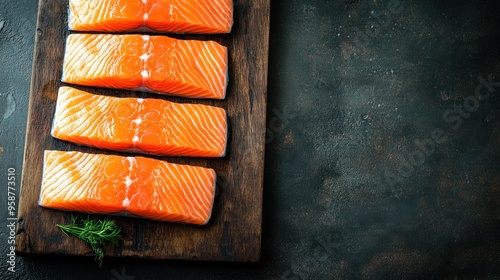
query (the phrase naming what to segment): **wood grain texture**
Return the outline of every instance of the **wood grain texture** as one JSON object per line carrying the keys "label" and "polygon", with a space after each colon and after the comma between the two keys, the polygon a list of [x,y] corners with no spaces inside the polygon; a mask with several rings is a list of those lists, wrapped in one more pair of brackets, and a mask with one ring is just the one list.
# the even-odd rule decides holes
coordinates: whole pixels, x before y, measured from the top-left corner
{"label": "wood grain texture", "polygon": [[[158,222],[126,217],[115,217],[116,222],[123,228],[124,234],[121,246],[105,247],[106,256],[163,259],[251,262],[258,261],[260,256],[265,135],[265,128],[270,0],[249,1],[234,1],[235,22],[231,34],[217,35],[170,35],[177,38],[214,40],[228,47],[230,57],[229,86],[226,100],[189,100],[135,92],[77,87],[97,94],[159,98],[179,102],[193,102],[220,106],[227,110],[231,125],[230,146],[226,157],[217,159],[158,157],[172,162],[204,166],[214,168],[221,178],[211,221],[207,226],[198,226]],[[42,172],[43,151],[47,149],[72,150],[96,153],[111,153],[105,151],[83,147],[60,141],[51,137],[50,132],[56,101],[58,88],[64,84],[60,82],[65,39],[69,33],[67,29],[67,0],[40,0],[39,7],[26,137],[26,141],[18,217],[18,233],[16,237],[16,249],[18,253],[91,256],[90,249],[78,239],[65,237],[54,225],[70,222],[71,213],[41,208],[38,204]]]}

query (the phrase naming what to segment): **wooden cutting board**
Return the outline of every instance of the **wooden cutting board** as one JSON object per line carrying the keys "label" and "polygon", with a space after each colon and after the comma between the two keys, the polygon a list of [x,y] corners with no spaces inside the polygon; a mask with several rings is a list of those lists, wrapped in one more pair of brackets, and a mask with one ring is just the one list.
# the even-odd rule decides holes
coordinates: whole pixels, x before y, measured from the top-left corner
{"label": "wooden cutting board", "polygon": [[[170,35],[177,38],[214,40],[228,47],[230,57],[229,86],[226,100],[190,100],[126,91],[78,87],[97,94],[161,98],[178,102],[194,102],[220,106],[227,110],[231,124],[230,147],[226,158],[212,159],[160,157],[167,161],[211,167],[217,171],[221,179],[210,224],[203,226],[197,226],[150,221],[136,218],[112,217],[123,230],[122,244],[118,246],[107,246],[105,250],[106,256],[164,259],[252,262],[259,260],[261,243],[262,198],[264,163],[265,131],[270,0],[242,0],[234,2],[235,9],[233,30],[231,34],[217,35]],[[64,84],[60,82],[65,40],[69,32],[67,28],[68,0],[40,0],[36,36],[23,169],[18,217],[18,233],[16,237],[16,249],[18,253],[48,254],[90,256],[92,252],[80,239],[65,237],[55,225],[69,223],[72,213],[42,208],[37,205],[40,190],[43,152],[48,149],[81,151],[96,153],[110,153],[104,151],[75,145],[51,138],[50,132],[57,96],[57,89]]]}

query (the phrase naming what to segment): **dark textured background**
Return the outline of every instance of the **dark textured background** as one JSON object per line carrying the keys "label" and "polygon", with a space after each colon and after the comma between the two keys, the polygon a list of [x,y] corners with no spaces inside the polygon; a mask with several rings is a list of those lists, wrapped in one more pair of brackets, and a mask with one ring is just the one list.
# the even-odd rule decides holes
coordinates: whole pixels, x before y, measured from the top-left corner
{"label": "dark textured background", "polygon": [[[485,85],[480,91],[484,99],[479,101],[473,97],[482,77],[500,81],[500,1],[435,1],[277,0],[272,2],[269,68],[268,117],[264,195],[263,260],[256,264],[235,264],[107,259],[100,269],[91,259],[33,256],[17,257],[15,273],[7,272],[7,226],[1,226],[0,279],[331,279],[500,279],[500,86],[491,87],[489,97]],[[14,167],[20,180],[37,8],[36,0],[0,0],[0,143],[1,221],[7,225],[7,167]]]}

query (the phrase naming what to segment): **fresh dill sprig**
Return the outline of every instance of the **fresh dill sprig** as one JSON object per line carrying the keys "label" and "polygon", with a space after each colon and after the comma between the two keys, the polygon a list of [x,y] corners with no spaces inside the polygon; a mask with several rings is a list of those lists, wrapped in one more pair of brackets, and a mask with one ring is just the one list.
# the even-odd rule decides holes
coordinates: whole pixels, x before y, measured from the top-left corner
{"label": "fresh dill sprig", "polygon": [[101,266],[104,257],[104,253],[102,247],[107,241],[117,245],[121,236],[121,230],[113,220],[106,219],[98,220],[94,220],[89,217],[85,219],[72,216],[72,223],[69,225],[64,225],[56,224],[66,236],[73,235],[81,239],[90,246]]}

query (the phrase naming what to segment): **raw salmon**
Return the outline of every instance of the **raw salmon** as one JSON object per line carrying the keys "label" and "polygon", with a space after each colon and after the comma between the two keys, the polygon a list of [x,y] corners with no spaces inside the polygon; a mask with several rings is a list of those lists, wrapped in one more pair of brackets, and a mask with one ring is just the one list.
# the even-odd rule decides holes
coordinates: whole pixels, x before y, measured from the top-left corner
{"label": "raw salmon", "polygon": [[47,208],[96,214],[127,214],[153,220],[187,223],[202,225],[209,221],[213,206],[216,181],[216,174],[213,169],[194,166],[175,164],[144,157],[124,157],[113,155],[92,154],[77,152],[53,151],[45,151],[44,160],[43,176],[39,201],[39,205]]}
{"label": "raw salmon", "polygon": [[185,103],[181,104],[159,99],[124,98],[96,95],[70,87],[60,87],[58,94],[55,115],[51,132],[53,137],[75,143],[104,149],[140,152],[159,155],[205,157],[221,157],[225,155],[227,139],[227,118],[226,111],[222,108],[206,105]]}
{"label": "raw salmon", "polygon": [[230,33],[233,22],[233,4],[231,0],[116,0],[69,0],[69,30],[81,31],[114,32],[142,30],[148,30],[177,33],[198,33],[202,34],[215,33]]}
{"label": "raw salmon", "polygon": [[131,35],[91,34],[70,34],[67,39],[63,67],[62,81],[67,83],[90,86],[155,92],[193,98],[201,98],[224,99],[226,94],[228,57],[227,48],[213,41],[185,40],[179,40],[164,36]]}

